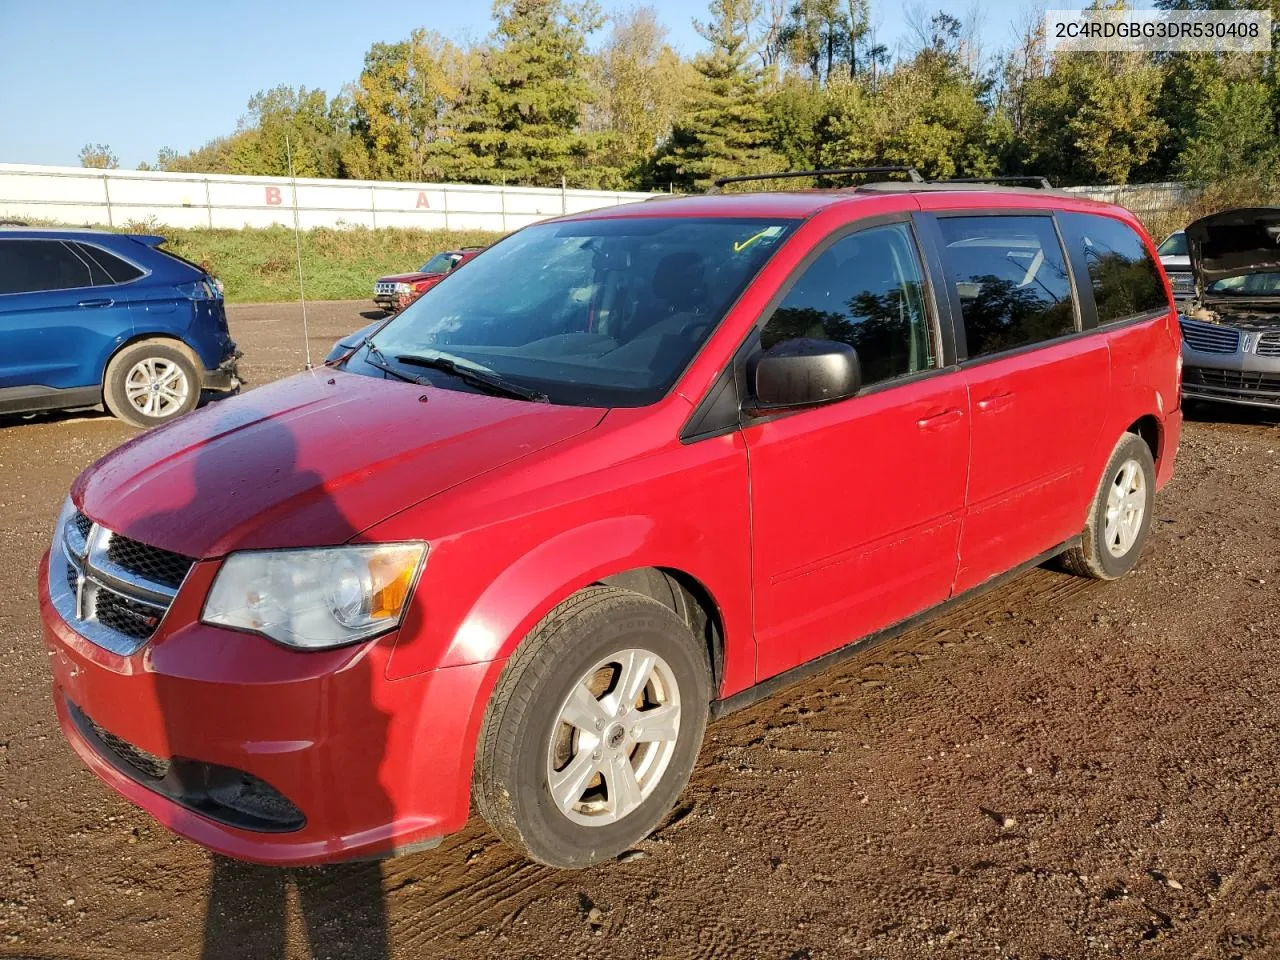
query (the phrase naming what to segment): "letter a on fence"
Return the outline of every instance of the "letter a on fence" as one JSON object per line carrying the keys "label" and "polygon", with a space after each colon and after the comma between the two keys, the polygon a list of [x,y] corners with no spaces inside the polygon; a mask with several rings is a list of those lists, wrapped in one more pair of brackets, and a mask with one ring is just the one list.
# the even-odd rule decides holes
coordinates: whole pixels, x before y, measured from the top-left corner
{"label": "letter a on fence", "polygon": [[429,203],[427,195],[425,191],[419,191],[417,199],[416,208],[420,209],[425,208],[429,208]]}

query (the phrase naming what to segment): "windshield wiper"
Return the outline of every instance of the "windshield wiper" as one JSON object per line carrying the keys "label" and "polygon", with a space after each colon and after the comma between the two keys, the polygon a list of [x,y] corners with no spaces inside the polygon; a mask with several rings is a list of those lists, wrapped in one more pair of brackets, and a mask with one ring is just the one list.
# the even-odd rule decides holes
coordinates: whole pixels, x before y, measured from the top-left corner
{"label": "windshield wiper", "polygon": [[459,364],[445,356],[423,356],[408,354],[395,356],[396,361],[409,365],[424,367],[442,371],[497,394],[532,402],[549,402],[549,397],[544,393],[514,384],[496,375]]}
{"label": "windshield wiper", "polygon": [[385,356],[372,340],[370,336],[366,336],[361,340],[367,351],[365,362],[379,370],[403,381],[422,385],[426,384],[424,380],[395,369],[388,363]]}

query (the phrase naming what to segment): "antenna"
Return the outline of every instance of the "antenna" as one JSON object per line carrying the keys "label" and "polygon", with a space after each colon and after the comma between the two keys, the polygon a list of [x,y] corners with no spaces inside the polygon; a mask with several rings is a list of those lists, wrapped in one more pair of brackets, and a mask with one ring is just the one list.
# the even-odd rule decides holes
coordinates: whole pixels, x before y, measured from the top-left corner
{"label": "antenna", "polygon": [[304,336],[305,368],[310,371],[313,367],[311,359],[302,262],[301,254],[299,215],[297,199],[297,188],[292,159],[291,146],[287,133],[285,136],[288,170],[291,183],[291,188],[295,238],[295,247],[298,271],[300,302],[301,306]]}

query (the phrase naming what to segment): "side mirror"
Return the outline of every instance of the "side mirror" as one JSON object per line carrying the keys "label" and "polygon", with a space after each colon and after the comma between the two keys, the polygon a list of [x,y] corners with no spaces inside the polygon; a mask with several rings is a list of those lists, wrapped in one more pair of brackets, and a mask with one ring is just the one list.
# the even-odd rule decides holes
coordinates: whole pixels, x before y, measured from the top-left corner
{"label": "side mirror", "polygon": [[817,405],[844,399],[857,393],[862,383],[859,359],[854,348],[844,343],[823,339],[795,338],[778,343],[762,354],[756,362],[754,377],[756,408],[752,413],[759,415],[770,410]]}

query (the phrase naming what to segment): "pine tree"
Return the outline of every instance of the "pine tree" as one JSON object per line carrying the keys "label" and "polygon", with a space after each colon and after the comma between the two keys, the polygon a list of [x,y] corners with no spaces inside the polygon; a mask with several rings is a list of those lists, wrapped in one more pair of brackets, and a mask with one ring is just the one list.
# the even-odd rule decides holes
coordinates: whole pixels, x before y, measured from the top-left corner
{"label": "pine tree", "polygon": [[658,186],[669,184],[685,189],[704,187],[719,176],[779,169],[785,164],[770,146],[769,121],[763,98],[759,71],[755,65],[755,52],[749,38],[749,25],[758,17],[758,0],[711,0],[709,23],[695,23],[696,30],[712,48],[697,57],[693,63],[699,77],[692,87],[688,107],[676,121],[670,139],[655,159],[653,179]]}
{"label": "pine tree", "polygon": [[452,162],[454,174],[462,180],[548,186],[558,184],[562,175],[572,184],[580,183],[590,142],[581,129],[581,117],[592,93],[588,73],[587,36],[603,22],[593,2],[571,4],[565,0],[501,0],[494,6],[497,25],[494,48],[485,57],[485,70],[464,110],[465,117],[453,139]]}

